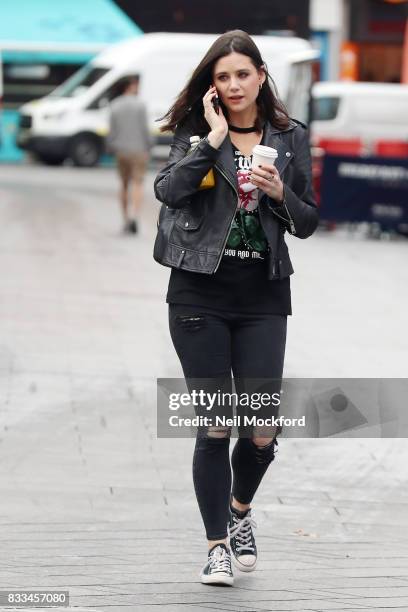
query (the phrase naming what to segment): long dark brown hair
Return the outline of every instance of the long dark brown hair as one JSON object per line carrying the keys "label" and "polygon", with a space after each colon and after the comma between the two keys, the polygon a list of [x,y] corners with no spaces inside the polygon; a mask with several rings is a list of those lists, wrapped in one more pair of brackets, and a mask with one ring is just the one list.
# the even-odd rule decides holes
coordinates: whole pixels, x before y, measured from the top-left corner
{"label": "long dark brown hair", "polygon": [[[202,101],[204,95],[213,81],[213,67],[219,58],[227,56],[233,51],[248,56],[257,70],[263,70],[267,76],[257,98],[258,113],[255,125],[258,131],[262,130],[263,124],[267,120],[275,127],[279,129],[286,129],[290,123],[288,113],[283,103],[278,97],[276,86],[270,74],[257,46],[249,35],[241,30],[232,30],[221,35],[212,45],[193,73],[190,79],[166,114],[157,120],[166,122],[160,128],[161,132],[174,131],[177,126],[187,122],[199,133],[208,133],[209,125],[205,119]],[[228,112],[220,99],[220,101],[224,114],[228,118]]]}

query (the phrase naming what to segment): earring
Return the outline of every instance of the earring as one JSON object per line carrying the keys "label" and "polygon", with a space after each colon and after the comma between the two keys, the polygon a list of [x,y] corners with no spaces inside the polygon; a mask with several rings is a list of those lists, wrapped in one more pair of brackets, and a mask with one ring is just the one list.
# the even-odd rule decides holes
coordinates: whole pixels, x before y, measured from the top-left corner
{"label": "earring", "polygon": [[259,91],[261,91],[262,87],[262,83],[260,83],[259,86]]}

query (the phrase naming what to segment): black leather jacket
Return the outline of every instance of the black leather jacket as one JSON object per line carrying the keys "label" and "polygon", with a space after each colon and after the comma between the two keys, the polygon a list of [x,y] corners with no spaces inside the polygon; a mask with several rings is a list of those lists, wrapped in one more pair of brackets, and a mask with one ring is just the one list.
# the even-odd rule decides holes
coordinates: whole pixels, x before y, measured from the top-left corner
{"label": "black leather jacket", "polygon": [[[197,147],[190,152],[189,137],[195,134],[187,127],[178,127],[175,133],[167,165],[160,171],[155,180],[154,187],[156,198],[163,203],[159,216],[158,231],[154,249],[154,259],[164,265],[200,273],[213,274],[218,268],[236,211],[238,200],[238,184],[234,158],[230,139],[228,134],[219,149],[212,147],[206,138],[202,139]],[[309,141],[306,126],[292,119],[289,127],[281,132],[266,122],[263,143],[278,150],[278,157],[275,163],[284,184],[284,201],[281,205],[259,190],[259,206],[260,220],[270,247],[268,271],[268,279],[288,277],[293,271],[284,237],[285,230],[300,238],[308,238],[318,225],[318,214],[313,193]],[[214,168],[215,187],[203,190],[198,189],[201,181],[210,168]]]}

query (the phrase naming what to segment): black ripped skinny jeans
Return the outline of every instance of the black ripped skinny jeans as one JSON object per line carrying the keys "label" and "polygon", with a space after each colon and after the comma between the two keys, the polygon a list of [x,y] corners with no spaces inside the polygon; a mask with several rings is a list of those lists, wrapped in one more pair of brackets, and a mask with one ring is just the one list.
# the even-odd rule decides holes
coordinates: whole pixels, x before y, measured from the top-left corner
{"label": "black ripped skinny jeans", "polygon": [[[224,390],[232,389],[231,369],[237,388],[237,379],[275,379],[274,390],[279,390],[280,386],[276,387],[276,381],[282,378],[286,338],[287,315],[240,313],[210,309],[191,305],[169,304],[169,323],[172,340],[182,366],[185,378],[189,381],[199,378],[210,379],[213,391],[217,388]],[[251,437],[238,437],[231,456],[231,466],[229,456],[230,430],[211,432],[207,429],[198,431],[193,458],[193,479],[196,496],[208,539],[213,541],[227,537],[227,527],[231,489],[234,497],[243,504],[250,504],[269,465],[273,460],[276,440],[263,447],[255,445]]]}

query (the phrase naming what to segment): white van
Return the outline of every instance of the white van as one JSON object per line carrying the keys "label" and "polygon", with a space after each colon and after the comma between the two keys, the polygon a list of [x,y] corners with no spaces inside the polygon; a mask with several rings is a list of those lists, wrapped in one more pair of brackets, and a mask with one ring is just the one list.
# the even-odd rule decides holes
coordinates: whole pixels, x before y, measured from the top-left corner
{"label": "white van", "polygon": [[1,119],[3,100],[3,76],[2,61],[1,50],[0,53],[0,149],[2,145],[2,132]]}
{"label": "white van", "polygon": [[[140,94],[147,104],[152,134],[158,135],[158,123],[154,121],[164,115],[175,99],[194,69],[217,36],[213,35],[168,33],[151,33],[138,38],[113,45],[101,53],[45,98],[23,105],[17,142],[19,146],[31,151],[40,159],[48,163],[60,163],[68,157],[78,166],[92,166],[97,163],[104,149],[104,139],[108,130],[109,103],[117,94],[120,83],[127,76],[137,73],[141,79]],[[287,103],[290,114],[300,120],[306,120],[307,116],[311,78],[311,61],[317,58],[319,54],[308,41],[299,38],[285,37],[253,36],[277,85],[281,98]]]}
{"label": "white van", "polygon": [[311,136],[313,146],[333,150],[336,146],[341,153],[342,144],[344,152],[355,150],[356,155],[381,154],[381,142],[385,151],[387,142],[394,145],[394,149],[398,151],[398,142],[402,145],[399,150],[403,150],[403,144],[408,145],[408,85],[401,84],[352,82],[321,82],[313,84],[312,99]]}

